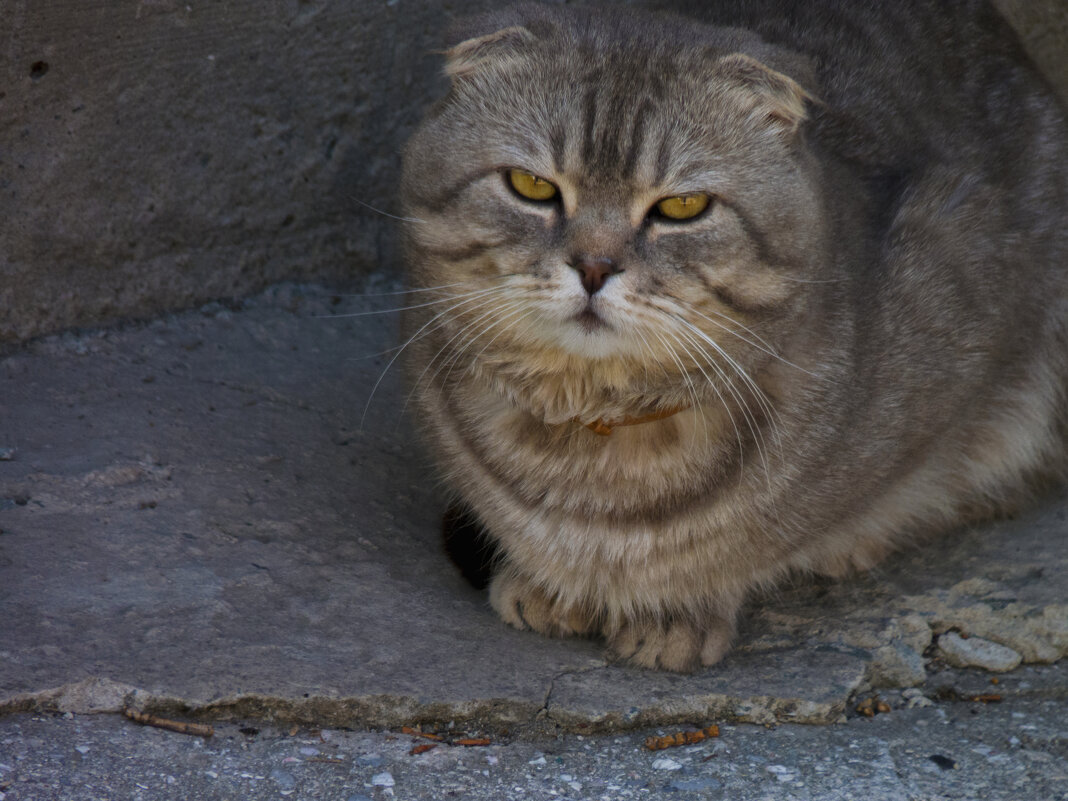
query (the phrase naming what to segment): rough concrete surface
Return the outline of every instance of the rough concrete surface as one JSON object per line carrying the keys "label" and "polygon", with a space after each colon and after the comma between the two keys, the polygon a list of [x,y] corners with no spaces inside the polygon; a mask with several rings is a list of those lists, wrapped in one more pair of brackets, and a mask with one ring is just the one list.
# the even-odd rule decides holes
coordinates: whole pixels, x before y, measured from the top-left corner
{"label": "rough concrete surface", "polygon": [[[490,0],[425,3],[402,0],[344,3],[321,0],[117,0],[92,4],[76,0],[2,0],[0,8],[0,342],[18,341],[75,326],[128,317],[144,318],[211,299],[243,296],[282,278],[344,282],[392,259],[391,220],[366,206],[392,210],[402,145],[424,110],[442,91],[439,50],[449,20],[496,4]],[[1061,96],[1068,99],[1068,8],[1062,0],[997,0]],[[659,5],[686,10],[689,0],[667,0]]]}
{"label": "rough concrete surface", "polygon": [[484,8],[489,0],[465,0],[452,5],[401,0],[333,4],[322,0],[120,0],[96,4],[73,0],[3,0],[0,13],[0,251],[0,341],[18,340],[72,326],[131,316],[143,317],[210,299],[243,295],[283,278],[313,277],[339,281],[391,259],[390,221],[360,204],[390,210],[403,142],[428,102],[440,91],[439,66],[432,50],[441,46],[442,30],[454,13]]}
{"label": "rough concrete surface", "polygon": [[209,719],[249,718],[317,726],[461,725],[482,730],[603,732],[704,721],[828,723],[841,720],[864,692],[924,685],[943,664],[936,638],[947,632],[989,641],[1028,664],[1053,663],[1068,651],[1068,524],[1063,493],[1019,518],[960,532],[891,559],[869,575],[838,583],[803,581],[753,603],[736,651],[721,664],[688,677],[605,664],[599,643],[553,640],[507,628],[447,562],[437,543],[440,507],[431,473],[414,445],[399,368],[392,366],[395,318],[362,312],[403,304],[403,296],[340,297],[310,286],[283,286],[233,309],[216,304],[145,325],[44,338],[0,362],[0,712],[115,712],[129,706],[149,712]]}

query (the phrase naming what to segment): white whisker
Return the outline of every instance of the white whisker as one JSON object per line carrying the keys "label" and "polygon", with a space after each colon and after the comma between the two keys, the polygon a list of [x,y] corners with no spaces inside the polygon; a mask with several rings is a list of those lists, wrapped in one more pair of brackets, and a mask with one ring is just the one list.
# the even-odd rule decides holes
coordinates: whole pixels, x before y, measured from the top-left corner
{"label": "white whisker", "polygon": [[[668,332],[682,347],[698,369],[708,386],[715,394],[721,405],[727,414],[735,433],[739,448],[739,456],[744,466],[744,442],[731,408],[716,383],[705,371],[702,361],[710,367],[722,381],[737,403],[751,431],[753,431],[753,425],[749,418],[748,411],[738,395],[736,390],[723,374],[721,370],[697,342],[690,339],[692,345],[697,348],[703,359],[697,359],[692,352],[679,337],[677,333],[669,328]],[[680,332],[685,335],[684,331]]]}
{"label": "white whisker", "polygon": [[446,342],[431,361],[430,365],[434,363],[444,350],[450,347],[457,338],[462,336],[488,318],[490,322],[475,334],[462,340],[462,347],[451,347],[450,354],[435,371],[432,379],[436,379],[442,369],[448,364],[449,370],[442,384],[446,383],[457,360],[467,351],[470,346],[499,322],[510,315],[514,310],[523,304],[520,300],[514,299],[499,305],[495,305],[463,327]]}
{"label": "white whisker", "polygon": [[[372,388],[364,407],[361,417],[361,428],[374,395],[388,371],[407,347],[413,342],[425,335],[426,329],[433,323],[458,308],[492,294],[507,291],[506,287],[498,285],[489,289],[460,296],[464,299],[444,310],[439,312],[421,326],[397,351],[386,365]],[[436,304],[431,303],[412,308],[419,308]],[[432,327],[431,331],[437,329]]]}
{"label": "white whisker", "polygon": [[370,210],[389,218],[401,221],[408,222],[425,223],[426,221],[418,218],[401,216],[395,215],[381,210],[349,194],[350,199]]}
{"label": "white whisker", "polygon": [[793,363],[783,357],[768,343],[751,329],[727,315],[713,311],[713,313],[745,331],[754,337],[760,344],[753,342],[740,334],[735,330],[691,307],[688,311],[702,318],[755,348],[771,356],[784,364],[810,376],[822,380],[828,380]]}
{"label": "white whisker", "polygon": [[[476,364],[481,356],[506,329],[503,329],[487,342],[479,352],[472,360],[467,370],[468,371]],[[536,309],[530,309],[513,322],[513,325],[536,313]],[[493,326],[497,325],[504,320],[496,320],[483,333],[488,332]]]}
{"label": "white whisker", "polygon": [[[679,369],[681,376],[686,383],[687,389],[693,401],[693,408],[697,411],[700,407],[700,399],[689,373],[675,351],[659,332],[654,332],[654,334],[661,344],[671,357]],[[690,448],[693,449],[696,438],[696,429],[691,436]]]}
{"label": "white whisker", "polygon": [[[742,381],[744,385],[757,403],[770,428],[776,444],[781,453],[782,444],[778,426],[777,413],[767,396],[740,364],[728,354],[717,342],[691,323],[681,318],[676,319],[688,329],[690,337],[696,336],[702,341],[710,345],[717,354],[726,361]],[[751,413],[740,395],[735,395],[747,415],[747,421],[755,436],[759,437],[760,441],[759,445],[764,445],[755,417],[750,418]],[[717,371],[730,388],[734,384],[728,380],[726,376],[717,365]],[[714,359],[709,362],[715,364]],[[765,470],[767,465],[765,460]]]}
{"label": "white whisker", "polygon": [[346,293],[338,295],[338,297],[355,298],[368,298],[385,297],[418,293],[439,291],[443,289],[466,286],[477,285],[477,282],[453,282],[455,283],[441,285],[432,287],[419,287],[387,292],[367,293]]}
{"label": "white whisker", "polygon": [[730,379],[724,369],[717,363],[715,358],[705,350],[703,344],[688,331],[682,330],[682,334],[701,353],[709,367],[716,373],[735,402],[752,436],[754,446],[770,487],[770,464],[768,458],[768,448],[759,422],[747,403],[744,396]]}
{"label": "white whisker", "polygon": [[317,315],[318,319],[341,319],[402,312],[433,306],[459,299],[487,295],[499,290],[500,286],[491,287],[461,294],[449,295],[439,299],[423,303],[406,306],[341,314]]}

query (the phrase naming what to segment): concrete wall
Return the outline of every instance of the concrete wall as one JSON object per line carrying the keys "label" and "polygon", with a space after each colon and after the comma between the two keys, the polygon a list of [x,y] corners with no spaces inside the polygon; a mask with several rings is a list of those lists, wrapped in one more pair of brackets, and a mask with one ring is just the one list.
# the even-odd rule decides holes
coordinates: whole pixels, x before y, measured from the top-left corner
{"label": "concrete wall", "polygon": [[[70,327],[154,314],[211,299],[240,296],[281,279],[318,279],[341,284],[392,259],[392,221],[361,206],[361,202],[390,211],[402,145],[429,98],[442,88],[434,50],[449,16],[490,5],[489,0],[459,0],[447,4],[394,0],[331,2],[324,0],[108,0],[0,0],[0,344]],[[1053,78],[1067,90],[1068,10],[1062,0],[1003,0],[1042,55]]]}
{"label": "concrete wall", "polygon": [[436,89],[436,60],[432,55],[447,17],[443,7],[404,0],[334,3],[317,0],[109,0],[0,0],[0,342],[128,315],[143,316],[213,298],[239,296],[282,278],[313,278],[338,281],[389,259],[390,220],[361,206],[357,200],[388,210],[402,145],[423,103]]}

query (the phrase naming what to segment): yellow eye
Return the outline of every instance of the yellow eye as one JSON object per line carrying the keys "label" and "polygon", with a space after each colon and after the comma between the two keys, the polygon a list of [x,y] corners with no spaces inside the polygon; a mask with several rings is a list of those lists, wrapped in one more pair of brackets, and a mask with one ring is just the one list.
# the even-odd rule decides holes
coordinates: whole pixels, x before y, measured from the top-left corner
{"label": "yellow eye", "polygon": [[705,210],[710,202],[710,196],[703,194],[689,194],[665,198],[656,204],[656,209],[662,216],[674,220],[686,220],[694,218]]}
{"label": "yellow eye", "polygon": [[510,169],[507,174],[508,180],[511,186],[519,195],[530,200],[543,201],[549,200],[555,197],[558,191],[556,186],[550,182],[531,173],[516,169]]}

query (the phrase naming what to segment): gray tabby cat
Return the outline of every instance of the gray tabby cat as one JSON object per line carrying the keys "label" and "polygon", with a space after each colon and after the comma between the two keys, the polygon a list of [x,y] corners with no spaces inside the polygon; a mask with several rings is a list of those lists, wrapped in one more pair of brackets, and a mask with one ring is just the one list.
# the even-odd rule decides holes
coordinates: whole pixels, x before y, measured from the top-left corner
{"label": "gray tabby cat", "polygon": [[746,595],[799,570],[835,576],[871,566],[892,549],[934,531],[1014,508],[1064,472],[1068,424],[1068,139],[1064,115],[996,13],[982,2],[752,2],[702,3],[708,24],[620,8],[602,11],[526,6],[470,20],[445,55],[451,88],[407,145],[403,183],[407,258],[416,307],[407,316],[415,397],[444,478],[500,551],[490,587],[490,603],[507,623],[555,636],[602,635],[613,653],[640,665],[687,671],[725,656]]}

